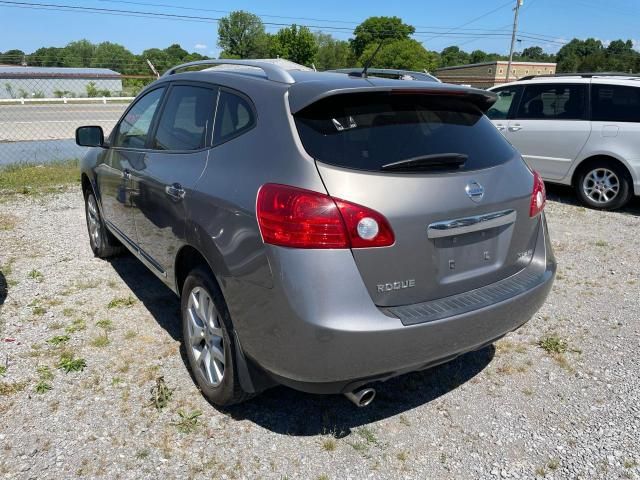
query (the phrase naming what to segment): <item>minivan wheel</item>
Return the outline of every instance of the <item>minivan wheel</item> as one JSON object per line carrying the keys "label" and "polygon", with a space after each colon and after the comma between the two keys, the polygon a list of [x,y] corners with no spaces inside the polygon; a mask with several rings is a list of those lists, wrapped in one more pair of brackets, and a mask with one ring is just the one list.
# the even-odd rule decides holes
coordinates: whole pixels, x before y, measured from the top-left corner
{"label": "minivan wheel", "polygon": [[118,241],[107,229],[102,218],[93,192],[89,191],[85,193],[85,207],[86,221],[89,235],[90,245],[94,255],[100,258],[108,258],[120,254],[124,248]]}
{"label": "minivan wheel", "polygon": [[588,167],[582,169],[579,175],[575,186],[579,197],[583,204],[592,208],[607,210],[614,210],[622,207],[629,201],[631,194],[631,183],[626,171],[621,167],[611,162],[602,161],[590,164]]}
{"label": "minivan wheel", "polygon": [[197,267],[188,274],[182,289],[181,300],[182,327],[184,344],[191,370],[199,387],[206,398],[212,403],[219,406],[226,406],[241,402],[251,397],[241,388],[235,363],[236,348],[233,341],[234,335],[233,328],[226,304],[218,287],[208,270],[202,267]]}

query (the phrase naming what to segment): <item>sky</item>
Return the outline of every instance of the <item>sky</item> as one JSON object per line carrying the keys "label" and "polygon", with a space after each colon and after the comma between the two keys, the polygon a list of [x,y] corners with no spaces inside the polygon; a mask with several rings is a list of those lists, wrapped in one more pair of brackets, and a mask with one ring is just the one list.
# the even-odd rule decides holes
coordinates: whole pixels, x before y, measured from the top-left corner
{"label": "sky", "polygon": [[[210,56],[218,55],[216,18],[227,15],[229,11],[242,9],[260,15],[269,32],[275,32],[283,25],[294,23],[332,34],[337,38],[349,39],[354,27],[369,16],[398,16],[416,28],[415,38],[423,43],[427,49],[439,51],[451,44],[468,51],[477,49],[504,54],[508,53],[515,0],[366,0],[325,0],[321,1],[297,0],[237,0],[231,1],[177,0],[15,0],[23,5],[0,0],[0,52],[16,48],[29,53],[42,46],[63,46],[69,42],[85,38],[95,43],[108,41],[122,44],[135,53],[154,47],[164,48],[176,42],[187,50]],[[606,42],[620,38],[633,40],[640,49],[640,0],[524,0],[520,13],[518,51],[536,44],[553,53],[569,39],[594,37]],[[201,21],[141,17],[55,9],[52,5],[77,6],[202,17]],[[51,6],[35,8],[28,3]]]}

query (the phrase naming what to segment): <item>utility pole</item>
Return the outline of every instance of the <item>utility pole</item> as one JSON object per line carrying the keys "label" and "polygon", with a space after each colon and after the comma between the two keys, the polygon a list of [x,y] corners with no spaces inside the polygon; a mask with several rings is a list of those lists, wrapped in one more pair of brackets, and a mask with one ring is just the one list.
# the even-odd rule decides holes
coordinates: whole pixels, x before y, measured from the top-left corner
{"label": "utility pole", "polygon": [[522,5],[524,0],[516,0],[516,5],[515,9],[513,29],[511,43],[509,59],[506,77],[506,82],[509,82],[510,77],[514,51],[516,41],[518,21],[519,10]]}

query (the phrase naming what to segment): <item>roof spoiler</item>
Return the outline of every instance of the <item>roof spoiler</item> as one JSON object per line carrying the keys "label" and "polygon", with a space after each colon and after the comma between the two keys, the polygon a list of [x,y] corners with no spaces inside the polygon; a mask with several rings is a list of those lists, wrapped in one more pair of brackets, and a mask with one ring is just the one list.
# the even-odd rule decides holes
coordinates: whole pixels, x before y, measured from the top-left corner
{"label": "roof spoiler", "polygon": [[303,91],[298,92],[296,87],[300,87],[300,90],[304,89],[304,83],[293,86],[290,90],[289,100],[291,112],[295,114],[307,107],[325,98],[337,95],[342,95],[379,92],[395,95],[430,95],[444,97],[450,97],[460,99],[467,101],[475,106],[484,113],[497,101],[497,95],[493,92],[473,88],[459,87],[447,84],[439,84],[427,87],[405,86],[369,86],[345,88],[340,88],[326,91],[313,95],[305,95]]}

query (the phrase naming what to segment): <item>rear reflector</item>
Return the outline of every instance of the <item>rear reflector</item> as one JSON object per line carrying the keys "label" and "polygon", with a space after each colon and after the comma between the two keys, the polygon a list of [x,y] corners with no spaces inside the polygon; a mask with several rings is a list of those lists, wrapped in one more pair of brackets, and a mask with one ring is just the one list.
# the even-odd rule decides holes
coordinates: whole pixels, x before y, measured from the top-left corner
{"label": "rear reflector", "polygon": [[544,183],[541,177],[538,172],[534,171],[533,173],[534,177],[533,189],[531,197],[530,206],[530,217],[534,217],[538,215],[544,209],[546,202],[546,191]]}
{"label": "rear reflector", "polygon": [[294,248],[324,249],[360,248],[388,246],[394,244],[394,235],[386,218],[374,210],[320,193],[289,186],[276,184],[265,184],[259,190],[257,200],[257,217],[264,243]]}

